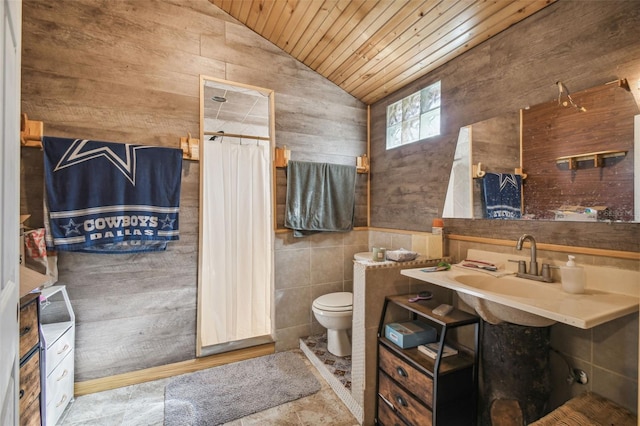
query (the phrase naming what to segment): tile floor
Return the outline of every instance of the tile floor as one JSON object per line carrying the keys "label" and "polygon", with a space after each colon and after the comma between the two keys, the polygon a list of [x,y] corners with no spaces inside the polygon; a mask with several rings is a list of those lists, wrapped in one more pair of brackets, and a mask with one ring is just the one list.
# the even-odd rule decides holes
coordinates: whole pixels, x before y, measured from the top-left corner
{"label": "tile floor", "polygon": [[[102,426],[162,426],[164,421],[164,389],[170,378],[82,396],[77,397],[68,407],[58,423],[58,426],[77,426],[81,425]],[[321,390],[315,394],[225,424],[229,426],[268,425],[318,425],[349,426],[359,425],[357,421],[323,378],[300,351],[295,351],[301,354],[310,370],[322,385]]]}
{"label": "tile floor", "polygon": [[302,339],[303,343],[309,348],[322,364],[324,364],[329,372],[335,376],[346,389],[351,389],[351,356],[338,357],[327,351],[327,336],[325,333],[320,335],[312,335]]}

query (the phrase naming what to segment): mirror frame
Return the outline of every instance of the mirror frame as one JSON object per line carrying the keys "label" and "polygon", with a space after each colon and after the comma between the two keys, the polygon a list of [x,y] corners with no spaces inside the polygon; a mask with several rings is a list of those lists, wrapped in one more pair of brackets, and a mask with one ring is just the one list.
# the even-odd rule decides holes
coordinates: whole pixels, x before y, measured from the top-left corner
{"label": "mirror frame", "polygon": [[[204,118],[205,108],[204,102],[205,98],[205,83],[214,82],[222,85],[236,87],[257,92],[264,95],[268,98],[269,118],[269,134],[268,138],[249,135],[227,135],[233,137],[246,137],[247,139],[256,138],[269,141],[269,153],[272,166],[270,173],[271,187],[272,233],[275,229],[276,223],[275,175],[273,165],[275,146],[275,94],[274,90],[232,81],[200,74],[199,82],[200,112],[199,110],[201,151],[204,149],[205,137],[205,122]],[[196,343],[196,358],[272,342],[275,329],[275,304],[272,296],[270,309],[271,321],[271,335],[224,343],[202,347],[201,326],[202,314],[201,310],[202,290],[202,271],[203,249],[202,227],[199,226],[198,250],[197,287]],[[202,176],[203,162],[199,160],[198,223],[203,223],[203,212],[201,200],[203,189],[203,181]],[[274,257],[273,250],[271,250],[271,291],[273,295],[275,278],[274,271]]]}

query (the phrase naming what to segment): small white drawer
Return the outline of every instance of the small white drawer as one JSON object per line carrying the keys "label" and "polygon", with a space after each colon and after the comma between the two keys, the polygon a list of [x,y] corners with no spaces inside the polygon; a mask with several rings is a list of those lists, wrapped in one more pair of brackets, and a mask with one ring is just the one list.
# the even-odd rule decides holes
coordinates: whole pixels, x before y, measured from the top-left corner
{"label": "small white drawer", "polygon": [[46,385],[46,411],[47,425],[55,425],[60,416],[68,404],[73,399],[74,393],[74,353],[72,349],[47,378]]}
{"label": "small white drawer", "polygon": [[46,376],[48,377],[51,373],[66,356],[68,354],[74,349],[74,329],[70,328],[50,347],[46,351]]}

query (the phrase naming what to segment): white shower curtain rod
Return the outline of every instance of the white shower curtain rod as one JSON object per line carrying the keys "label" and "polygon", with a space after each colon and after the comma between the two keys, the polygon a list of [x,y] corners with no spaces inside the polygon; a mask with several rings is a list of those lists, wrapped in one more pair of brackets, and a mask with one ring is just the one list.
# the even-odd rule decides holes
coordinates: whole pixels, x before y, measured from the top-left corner
{"label": "white shower curtain rod", "polygon": [[216,132],[207,131],[203,132],[204,135],[223,136],[237,138],[252,139],[270,141],[271,139],[270,137],[256,136],[249,135],[235,134],[231,134],[223,132],[218,131]]}

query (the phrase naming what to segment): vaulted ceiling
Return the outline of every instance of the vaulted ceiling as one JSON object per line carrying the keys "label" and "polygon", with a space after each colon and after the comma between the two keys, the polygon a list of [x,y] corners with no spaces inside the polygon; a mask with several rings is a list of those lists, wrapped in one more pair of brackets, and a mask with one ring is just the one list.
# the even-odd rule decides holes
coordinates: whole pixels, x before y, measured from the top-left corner
{"label": "vaulted ceiling", "polygon": [[557,0],[300,0],[209,0],[214,4],[263,37],[367,104],[371,104],[412,82],[443,64],[547,6]]}

